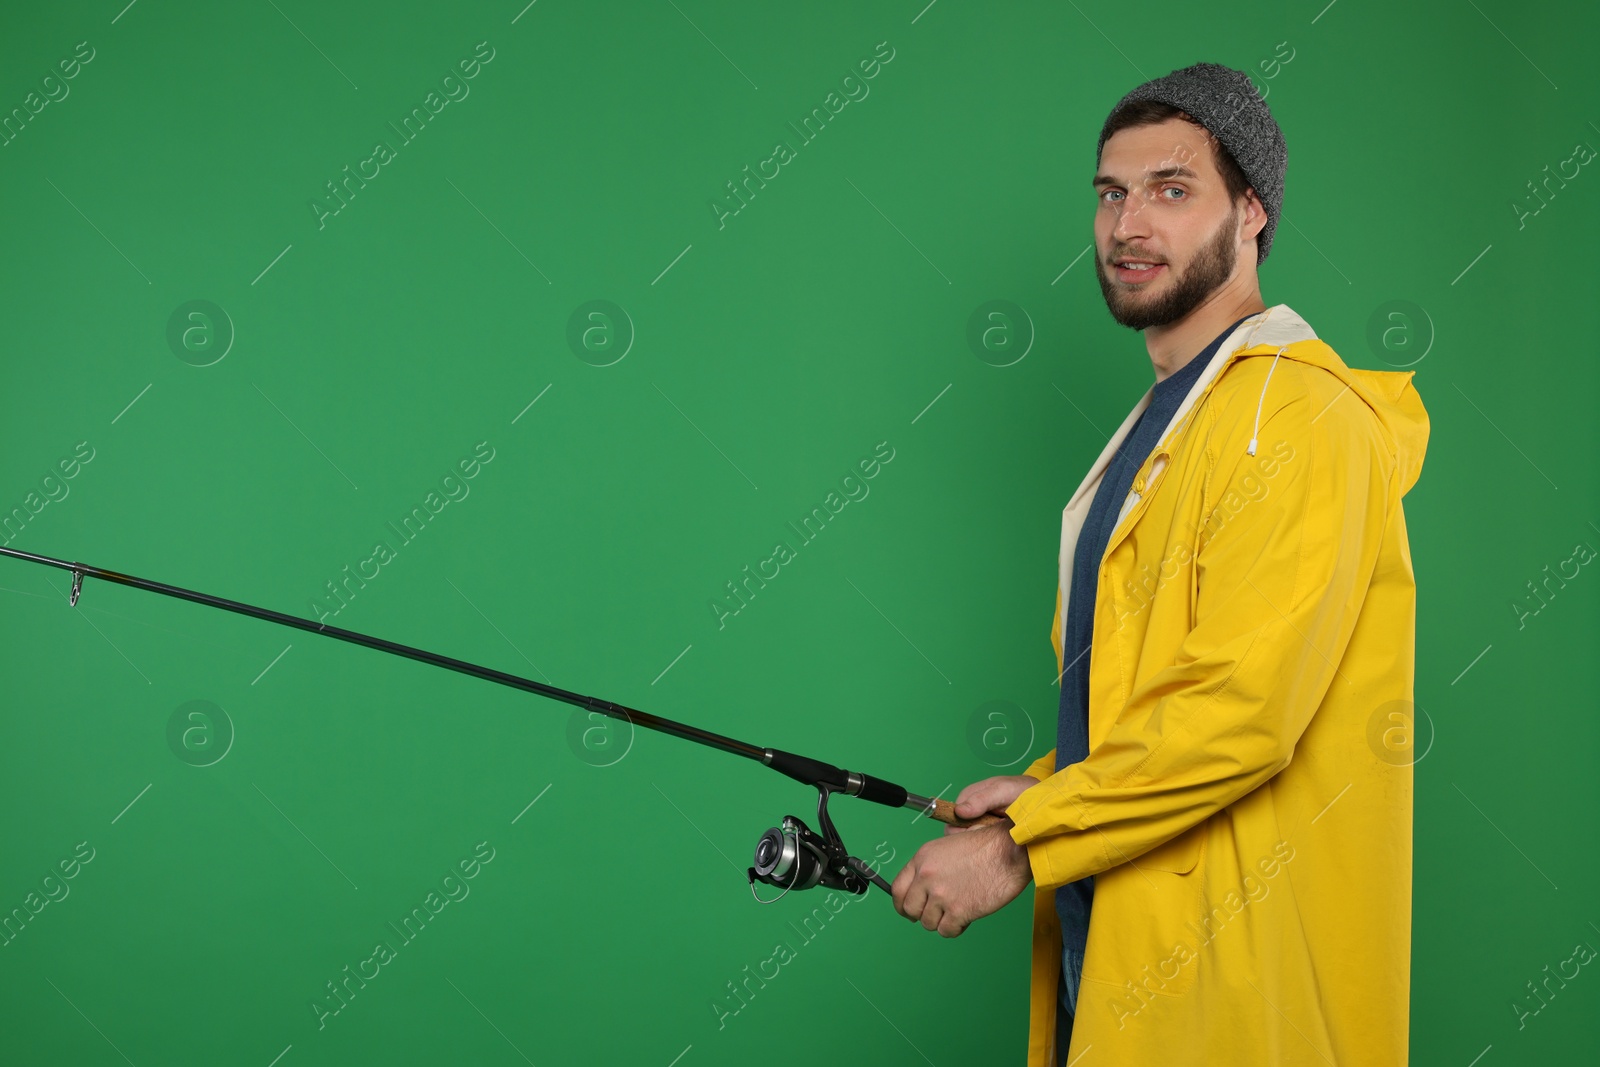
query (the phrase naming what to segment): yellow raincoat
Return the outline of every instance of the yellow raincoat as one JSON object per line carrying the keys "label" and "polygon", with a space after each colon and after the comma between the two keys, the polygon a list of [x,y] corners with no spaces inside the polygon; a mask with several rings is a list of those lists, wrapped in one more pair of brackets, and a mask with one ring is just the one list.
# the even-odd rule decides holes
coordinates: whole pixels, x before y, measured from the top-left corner
{"label": "yellow raincoat", "polygon": [[[1419,477],[1430,426],[1409,372],[1350,369],[1287,305],[1279,304],[1244,321],[1221,345],[1137,473],[1100,567],[1089,656],[1089,756],[1057,773],[1052,750],[1025,772],[1041,780],[1009,806],[1013,840],[1026,847],[1035,883],[1028,1067],[1057,1067],[1055,1012],[1062,949],[1053,889],[1091,874],[1096,879],[1080,996],[1067,1059],[1077,1067],[1189,1064],[1384,1067],[1407,1062],[1412,878],[1412,719],[1415,587],[1401,499]],[[1150,400],[1148,391],[1119,427],[1064,510],[1053,643],[1062,670],[1062,630],[1078,533],[1110,459]]]}

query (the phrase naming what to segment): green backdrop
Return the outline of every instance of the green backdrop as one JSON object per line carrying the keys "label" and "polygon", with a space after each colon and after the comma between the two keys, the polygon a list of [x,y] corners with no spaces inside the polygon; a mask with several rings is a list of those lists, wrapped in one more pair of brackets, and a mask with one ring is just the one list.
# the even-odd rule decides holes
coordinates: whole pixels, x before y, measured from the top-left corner
{"label": "green backdrop", "polygon": [[[1413,990],[1412,1062],[1445,1065],[1577,1062],[1600,1040],[1600,976],[1574,979],[1534,1015],[1528,986],[1600,934],[1595,658],[1600,580],[1567,560],[1598,545],[1596,400],[1595,14],[1588,5],[1249,3],[1141,9],[1048,4],[722,3],[211,4],[113,0],[8,9],[0,42],[5,309],[0,495],[9,547],[127,572],[405,642],[952,796],[966,781],[1019,770],[1054,743],[1052,616],[1060,508],[1152,375],[1142,341],[1107,316],[1090,261],[1094,142],[1107,111],[1133,85],[1204,58],[1254,72],[1292,147],[1285,210],[1262,295],[1291,305],[1355,367],[1412,368],[1433,423],[1425,472],[1405,502],[1419,589]],[[1028,897],[949,942],[904,922],[880,892],[831,912],[819,893],[756,905],[743,874],[758,835],[787,812],[812,818],[809,791],[754,764],[655,733],[610,731],[565,705],[336,641],[90,579],[73,609],[65,572],[0,559],[4,727],[0,911],[15,917],[0,948],[0,1062],[77,1064],[622,1063],[1020,1063],[1026,1043]],[[934,830],[907,812],[837,801],[846,841],[893,873]]]}

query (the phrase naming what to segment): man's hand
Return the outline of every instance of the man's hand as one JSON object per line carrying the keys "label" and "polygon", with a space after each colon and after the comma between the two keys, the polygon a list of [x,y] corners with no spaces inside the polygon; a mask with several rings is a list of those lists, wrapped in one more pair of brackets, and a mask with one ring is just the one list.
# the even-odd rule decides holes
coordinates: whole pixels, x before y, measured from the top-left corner
{"label": "man's hand", "polygon": [[[925,843],[895,878],[891,888],[896,911],[949,939],[960,935],[970,923],[998,910],[1019,896],[1032,877],[1026,848],[1015,843],[1010,836],[1011,822],[1008,818],[999,824],[972,829],[957,836],[946,836]],[[973,807],[973,815],[984,809]],[[1037,784],[1031,777],[1025,781]]]}
{"label": "man's hand", "polygon": [[[955,804],[956,814],[963,819],[973,819],[990,812],[1003,815],[1012,803],[1027,789],[1039,784],[1039,780],[1027,775],[993,777],[976,782],[966,787],[959,793]],[[972,827],[946,826],[944,830],[946,836],[967,831]]]}

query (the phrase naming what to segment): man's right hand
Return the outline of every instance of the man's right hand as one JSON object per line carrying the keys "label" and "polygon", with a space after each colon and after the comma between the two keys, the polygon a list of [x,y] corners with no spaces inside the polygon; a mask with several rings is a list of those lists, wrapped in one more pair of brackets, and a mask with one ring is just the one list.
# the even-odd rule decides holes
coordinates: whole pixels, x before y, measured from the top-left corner
{"label": "man's right hand", "polygon": [[[1038,784],[1039,780],[1027,775],[993,777],[976,782],[964,788],[958,795],[955,805],[957,816],[966,819],[973,819],[988,812],[992,812],[1004,816],[1006,810],[1026,790]],[[946,825],[944,832],[946,836],[964,831],[971,828]]]}

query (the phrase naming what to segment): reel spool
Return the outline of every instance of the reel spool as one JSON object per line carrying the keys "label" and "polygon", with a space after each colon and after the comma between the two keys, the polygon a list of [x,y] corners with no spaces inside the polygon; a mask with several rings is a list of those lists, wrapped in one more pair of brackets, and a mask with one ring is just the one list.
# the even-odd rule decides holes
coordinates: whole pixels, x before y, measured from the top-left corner
{"label": "reel spool", "polygon": [[[870,883],[892,893],[891,886],[874,870],[861,860],[850,855],[832,822],[826,807],[831,787],[819,786],[817,821],[822,833],[813,832],[799,817],[785,815],[779,826],[766,829],[756,844],[753,866],[747,872],[753,897],[761,903],[773,903],[793,889],[809,889],[820,885],[857,895],[867,894]],[[782,888],[784,893],[764,901],[756,892],[754,886],[757,881]]]}

